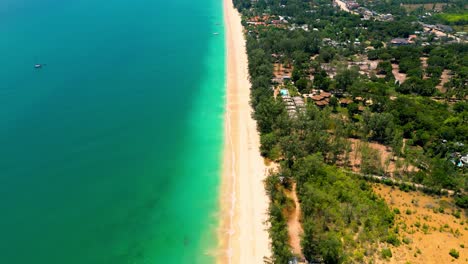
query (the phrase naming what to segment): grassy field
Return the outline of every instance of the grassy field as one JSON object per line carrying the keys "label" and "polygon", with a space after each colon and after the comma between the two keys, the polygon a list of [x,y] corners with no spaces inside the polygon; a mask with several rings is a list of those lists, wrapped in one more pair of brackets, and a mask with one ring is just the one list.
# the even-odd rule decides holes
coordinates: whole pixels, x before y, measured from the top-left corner
{"label": "grassy field", "polygon": [[450,23],[456,23],[461,21],[468,22],[468,12],[463,12],[465,13],[457,14],[450,13],[438,14],[437,16],[446,21]]}

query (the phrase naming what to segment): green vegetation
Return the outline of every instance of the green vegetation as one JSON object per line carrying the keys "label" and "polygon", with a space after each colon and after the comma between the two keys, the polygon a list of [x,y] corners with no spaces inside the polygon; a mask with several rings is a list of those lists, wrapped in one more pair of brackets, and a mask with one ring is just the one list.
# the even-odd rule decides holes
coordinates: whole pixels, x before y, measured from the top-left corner
{"label": "green vegetation", "polygon": [[401,243],[397,236],[394,234],[390,234],[387,238],[386,242],[393,245],[394,246],[399,246]]}
{"label": "green vegetation", "polygon": [[402,240],[402,242],[406,244],[410,244],[412,242],[410,238],[406,237],[405,236]]}
{"label": "green vegetation", "polygon": [[[388,229],[393,225],[394,217],[382,199],[377,197],[363,180],[345,175],[337,169],[324,163],[323,158],[319,153],[298,159],[291,168],[283,167],[279,173],[273,174],[267,179],[267,189],[273,203],[270,207],[270,214],[274,221],[271,229],[273,236],[281,236],[283,231],[277,232],[276,228],[283,223],[288,204],[281,190],[291,187],[290,180],[297,182],[297,192],[301,203],[302,219],[304,234],[302,242],[303,253],[309,261],[323,257],[326,263],[340,263],[353,257],[350,253],[361,248],[372,250],[371,244],[378,242],[380,237],[387,237],[386,242],[395,245],[400,245],[400,240]],[[290,256],[288,245],[278,245],[274,243],[275,261],[279,263]],[[281,241],[287,241],[287,234],[285,234],[286,239]]]}
{"label": "green vegetation", "polygon": [[449,253],[450,255],[451,256],[456,259],[460,258],[459,257],[459,252],[455,249],[451,249]]}
{"label": "green vegetation", "polygon": [[384,259],[392,258],[390,257],[392,257],[392,253],[390,249],[388,248],[384,248],[383,250],[382,248],[381,255]]}
{"label": "green vegetation", "polygon": [[462,208],[468,208],[468,195],[460,195],[456,197],[455,200],[456,205]]}
{"label": "green vegetation", "polygon": [[441,14],[437,14],[437,16],[447,22],[455,24],[459,22],[461,22],[468,23],[468,12],[464,12],[466,13],[454,14],[455,13],[450,14],[446,13]]}
{"label": "green vegetation", "polygon": [[[370,259],[379,254],[376,250],[376,243],[386,243],[398,246],[400,242],[393,227],[394,213],[372,191],[365,179],[377,180],[372,175],[386,176],[378,180],[392,186],[396,184],[388,176],[425,185],[423,192],[442,194],[441,188],[457,191],[457,206],[468,207],[466,168],[456,166],[461,155],[468,152],[468,104],[464,99],[468,94],[468,48],[467,44],[449,43],[446,38],[435,39],[434,35],[420,35],[412,45],[390,45],[390,39],[405,38],[424,30],[415,16],[409,16],[399,3],[372,3],[373,11],[392,12],[394,21],[364,20],[359,16],[339,11],[326,0],[308,0],[268,1],[234,0],[235,5],[243,15],[243,23],[246,28],[248,66],[252,85],[251,103],[261,136],[261,155],[281,165],[278,171],[267,178],[267,190],[271,200],[269,211],[270,215],[273,256],[274,263],[286,263],[292,257],[287,234],[287,219],[292,205],[285,193],[295,183],[302,212],[301,222],[304,232],[301,243],[304,256],[310,261],[321,260],[326,263],[361,262],[364,257]],[[287,89],[293,97],[320,91],[333,94],[324,104],[319,104],[308,98],[304,108],[287,111],[286,106],[280,96],[274,97],[273,89]],[[351,161],[359,155],[359,170],[366,178],[343,171],[351,169]],[[371,143],[379,143],[393,153],[385,161]],[[393,67],[406,76],[406,80],[401,83],[395,80]],[[398,184],[402,191],[416,190],[415,184]],[[451,76],[442,88],[441,79],[448,71]],[[385,248],[381,253],[384,258],[391,257],[391,251]],[[396,170],[390,173],[388,169],[390,161],[395,163]],[[373,70],[366,69],[365,64],[375,63],[377,68]],[[350,137],[356,140],[353,155]],[[278,72],[280,68],[287,68],[288,72]],[[425,224],[423,232],[429,232],[429,227]]]}

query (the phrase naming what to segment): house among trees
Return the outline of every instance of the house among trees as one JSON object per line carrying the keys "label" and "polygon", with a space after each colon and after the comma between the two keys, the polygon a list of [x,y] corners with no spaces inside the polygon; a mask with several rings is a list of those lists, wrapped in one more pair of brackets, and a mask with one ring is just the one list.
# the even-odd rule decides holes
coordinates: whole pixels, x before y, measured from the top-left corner
{"label": "house among trees", "polygon": [[408,45],[412,43],[408,40],[403,38],[395,38],[390,41],[390,43],[393,45],[397,46]]}
{"label": "house among trees", "polygon": [[417,35],[416,35],[412,34],[414,35],[409,35],[408,40],[408,42],[413,43],[414,43],[414,40],[417,39]]}
{"label": "house among trees", "polygon": [[467,155],[461,157],[460,159],[460,163],[458,163],[462,165],[460,166],[459,164],[459,167],[468,167],[468,154],[465,154]]}
{"label": "house among trees", "polygon": [[344,98],[339,101],[341,106],[344,107],[346,107],[353,102],[353,100],[348,98]]}
{"label": "house among trees", "polygon": [[321,91],[320,93],[316,94],[313,93],[313,95],[309,97],[316,105],[320,107],[324,107],[328,105],[330,101],[331,93]]}
{"label": "house among trees", "polygon": [[303,98],[302,98],[298,96],[292,98],[297,108],[303,108],[305,105]]}
{"label": "house among trees", "polygon": [[382,21],[393,21],[394,19],[392,14],[380,14],[379,16],[378,14],[377,20]]}
{"label": "house among trees", "polygon": [[350,2],[346,2],[346,7],[350,10],[356,9],[359,8],[360,5],[356,2],[352,1],[348,1]]}
{"label": "house among trees", "polygon": [[302,98],[298,96],[292,97],[289,95],[289,91],[286,89],[281,89],[280,92],[281,97],[285,105],[288,114],[290,118],[297,117],[297,112],[302,110],[305,109],[305,104],[303,98]]}
{"label": "house among trees", "polygon": [[436,24],[435,27],[437,29],[444,32],[449,33],[453,32],[453,28],[447,25],[440,24]]}
{"label": "house among trees", "polygon": [[283,65],[284,64],[279,63],[275,63],[274,66],[274,77],[272,80],[272,82],[279,84],[283,84],[283,83],[291,80],[291,73],[293,69]]}

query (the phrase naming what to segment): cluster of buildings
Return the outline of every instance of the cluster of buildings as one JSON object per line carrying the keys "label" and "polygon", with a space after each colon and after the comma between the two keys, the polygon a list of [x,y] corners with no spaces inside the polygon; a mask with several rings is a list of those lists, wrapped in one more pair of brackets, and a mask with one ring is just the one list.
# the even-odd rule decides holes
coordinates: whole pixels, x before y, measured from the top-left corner
{"label": "cluster of buildings", "polygon": [[367,20],[374,19],[380,21],[393,21],[394,19],[393,15],[389,13],[385,14],[380,14],[374,11],[368,9],[364,7],[358,7],[355,12],[358,14],[362,15],[362,20]]}
{"label": "cluster of buildings", "polygon": [[453,28],[447,25],[439,24],[434,25],[422,23],[420,24],[425,28],[429,29],[430,30],[436,30],[441,31],[445,33],[450,33],[454,31]]}
{"label": "cluster of buildings", "polygon": [[455,42],[465,42],[468,40],[466,32],[454,32],[454,30],[451,26],[440,24],[436,24],[434,25],[430,24],[420,23],[424,29],[424,33],[434,34],[438,37],[448,37],[454,39]]}
{"label": "cluster of buildings", "polygon": [[464,155],[464,156],[457,152],[456,153],[452,153],[450,161],[456,166],[460,168],[467,167],[468,167],[468,154]]}
{"label": "cluster of buildings", "polygon": [[314,89],[311,90],[311,93],[307,94],[302,94],[302,97],[298,96],[290,97],[288,89],[281,89],[279,93],[284,103],[289,116],[292,117],[297,117],[297,113],[304,110],[306,102],[308,103],[312,103],[318,107],[323,108],[330,105],[331,98],[337,96],[342,98],[337,101],[341,107],[347,107],[349,104],[354,103],[358,104],[358,109],[360,112],[364,111],[365,107],[373,104],[373,101],[370,99],[366,99],[361,97],[357,97],[353,99],[349,97],[340,97],[344,95],[343,94],[326,92],[322,90]]}
{"label": "cluster of buildings", "polygon": [[[356,1],[352,0],[344,0],[340,1],[336,0],[336,1],[340,7],[346,11],[362,16],[362,20],[367,20],[374,19],[380,21],[393,21],[394,19],[393,15],[388,13],[389,14],[379,14],[379,13],[360,6]],[[346,8],[341,7],[343,3]]]}
{"label": "cluster of buildings", "polygon": [[283,16],[273,17],[269,15],[265,15],[261,16],[256,16],[251,18],[247,21],[247,25],[259,26],[260,25],[264,26],[285,27],[289,24],[288,19],[290,19],[290,18]]}
{"label": "cluster of buildings", "polygon": [[325,106],[329,105],[332,94],[328,92],[326,92],[322,90],[314,90],[316,89],[312,90],[310,94],[303,94],[303,97],[306,98],[312,102],[317,106],[321,108],[325,107]]}
{"label": "cluster of buildings", "polygon": [[462,32],[452,33],[453,31],[452,27],[445,25],[440,24],[432,25],[420,23],[423,27],[424,31],[415,31],[413,35],[411,35],[407,38],[395,38],[390,41],[390,44],[394,46],[410,45],[415,43],[416,38],[417,39],[421,40],[422,44],[420,45],[425,46],[430,45],[429,40],[429,35],[433,35],[432,41],[439,41],[443,37],[448,37],[453,39],[449,41],[443,41],[449,43],[453,42],[458,43],[462,43],[468,40],[466,32]]}
{"label": "cluster of buildings", "polygon": [[359,8],[360,6],[357,2],[353,1],[344,1],[344,2],[346,6],[349,10],[353,10]]}
{"label": "cluster of buildings", "polygon": [[409,37],[407,39],[403,38],[395,38],[390,41],[390,44],[395,46],[399,46],[406,45],[414,44],[414,43],[417,38],[417,36],[415,35],[409,35]]}
{"label": "cluster of buildings", "polygon": [[[361,45],[361,41],[357,38],[349,40],[343,42],[339,42],[335,40],[333,40],[329,38],[324,38],[323,37],[322,42],[325,46],[340,47],[348,47],[352,44],[354,44],[356,46]],[[367,30],[368,29],[363,27],[363,29]]]}
{"label": "cluster of buildings", "polygon": [[[291,80],[292,70],[293,70],[292,66],[290,67],[285,67],[283,64],[279,63],[275,63],[274,66],[274,77],[272,80],[273,83],[280,85],[285,83],[286,82]],[[275,54],[274,54],[271,56],[275,58],[278,56]]]}
{"label": "cluster of buildings", "polygon": [[302,97],[298,96],[292,97],[289,95],[289,91],[286,89],[281,89],[280,92],[281,97],[286,107],[289,117],[294,118],[292,117],[297,117],[298,110],[299,111],[304,111],[305,109],[305,103]]}

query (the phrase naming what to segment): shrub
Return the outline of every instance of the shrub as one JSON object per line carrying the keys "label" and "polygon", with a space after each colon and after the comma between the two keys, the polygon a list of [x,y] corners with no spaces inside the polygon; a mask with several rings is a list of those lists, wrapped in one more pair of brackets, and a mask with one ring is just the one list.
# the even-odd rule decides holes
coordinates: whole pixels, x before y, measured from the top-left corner
{"label": "shrub", "polygon": [[411,239],[407,237],[406,237],[402,239],[403,243],[408,244],[412,243],[411,242]]}
{"label": "shrub", "polygon": [[383,250],[382,248],[381,254],[384,259],[387,259],[392,257],[392,253],[390,249],[388,248],[384,248]]}
{"label": "shrub", "polygon": [[462,195],[455,198],[455,204],[460,207],[463,208],[468,208],[468,195]]}
{"label": "shrub", "polygon": [[459,252],[457,250],[453,249],[451,249],[449,253],[450,255],[451,256],[456,259],[460,258],[459,257]]}
{"label": "shrub", "polygon": [[439,213],[444,213],[444,208],[443,207],[439,207],[438,210]]}
{"label": "shrub", "polygon": [[395,214],[400,214],[400,210],[398,208],[394,208],[393,211]]}
{"label": "shrub", "polygon": [[409,209],[407,209],[406,212],[407,215],[411,215],[412,213],[413,212]]}
{"label": "shrub", "polygon": [[422,228],[424,233],[424,234],[428,234],[429,232],[429,226],[426,224],[424,224]]}
{"label": "shrub", "polygon": [[364,260],[364,253],[360,251],[356,251],[355,253],[354,251],[354,258],[358,261],[363,262]]}
{"label": "shrub", "polygon": [[387,237],[386,242],[393,245],[394,246],[399,246],[401,243],[397,236],[395,234],[391,234]]}

